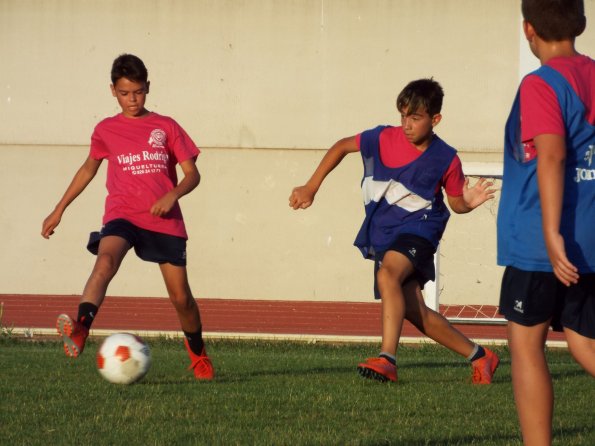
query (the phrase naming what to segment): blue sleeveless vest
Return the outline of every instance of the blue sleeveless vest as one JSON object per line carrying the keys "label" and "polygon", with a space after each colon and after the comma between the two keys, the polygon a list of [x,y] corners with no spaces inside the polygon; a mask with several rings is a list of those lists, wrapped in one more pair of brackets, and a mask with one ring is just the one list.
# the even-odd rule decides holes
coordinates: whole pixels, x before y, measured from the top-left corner
{"label": "blue sleeveless vest", "polygon": [[[566,128],[566,161],[562,218],[560,230],[565,242],[566,253],[570,261],[579,269],[579,273],[594,273],[595,268],[595,127],[585,120],[585,107],[573,89],[559,72],[545,65],[532,73],[545,80],[555,92],[560,105]],[[527,271],[540,271],[551,272],[552,268],[546,251],[542,228],[542,218],[537,179],[537,159],[523,163],[524,153],[520,134],[520,97],[518,91],[505,129],[504,168],[503,182],[498,215],[498,265],[511,266]]]}
{"label": "blue sleeveless vest", "polygon": [[400,234],[412,234],[425,238],[437,248],[450,214],[444,202],[442,191],[436,192],[439,182],[450,165],[456,153],[454,149],[435,136],[429,147],[413,162],[398,168],[388,168],[382,162],[380,156],[380,133],[389,126],[380,126],[361,133],[360,150],[364,166],[364,173],[362,184],[365,208],[365,219],[353,244],[360,249],[364,257],[373,259],[376,253],[385,252]]}

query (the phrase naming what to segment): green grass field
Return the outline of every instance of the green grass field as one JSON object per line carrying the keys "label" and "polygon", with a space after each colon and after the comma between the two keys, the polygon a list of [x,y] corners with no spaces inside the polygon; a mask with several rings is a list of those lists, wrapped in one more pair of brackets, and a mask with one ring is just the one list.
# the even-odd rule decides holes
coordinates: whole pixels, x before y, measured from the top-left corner
{"label": "green grass field", "polygon": [[[464,360],[444,349],[433,345],[400,347],[399,383],[384,384],[360,378],[355,369],[357,362],[376,352],[376,345],[344,345],[240,341],[210,341],[208,345],[218,376],[213,383],[199,383],[185,368],[188,361],[180,340],[147,339],[153,354],[153,365],[148,375],[139,383],[129,386],[117,386],[104,381],[95,369],[94,357],[100,341],[90,341],[81,359],[71,360],[63,356],[59,340],[25,341],[9,336],[0,339],[0,445],[59,445],[63,444],[124,445],[264,444],[285,445],[351,444],[358,445],[518,445],[520,437],[512,397],[509,356],[506,348],[494,348],[503,358],[494,383],[489,386],[474,386],[469,383],[470,369]],[[595,445],[594,416],[595,383],[573,361],[566,350],[552,350],[548,353],[555,382],[556,402],[554,431],[556,445]]]}

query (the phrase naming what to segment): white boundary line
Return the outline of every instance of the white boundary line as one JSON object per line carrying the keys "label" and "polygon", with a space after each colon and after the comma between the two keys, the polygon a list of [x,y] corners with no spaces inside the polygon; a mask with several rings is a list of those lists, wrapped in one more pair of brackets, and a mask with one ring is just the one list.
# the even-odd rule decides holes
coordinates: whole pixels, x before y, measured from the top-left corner
{"label": "white boundary line", "polygon": [[[207,339],[287,341],[300,342],[314,344],[318,342],[337,343],[373,343],[377,344],[381,342],[381,336],[315,335],[259,333],[206,332],[202,334]],[[152,338],[161,337],[172,339],[182,339],[182,331],[125,330],[92,329],[90,335],[101,337],[108,336],[115,333],[124,332],[132,333],[142,337]],[[38,336],[44,336],[59,337],[55,329],[37,328],[14,328],[9,331],[14,334],[19,334],[32,339]],[[432,340],[426,337],[401,337],[400,344],[436,344]],[[507,345],[506,339],[477,339],[471,340],[482,345]],[[546,345],[551,348],[567,348],[567,341],[547,340]]]}

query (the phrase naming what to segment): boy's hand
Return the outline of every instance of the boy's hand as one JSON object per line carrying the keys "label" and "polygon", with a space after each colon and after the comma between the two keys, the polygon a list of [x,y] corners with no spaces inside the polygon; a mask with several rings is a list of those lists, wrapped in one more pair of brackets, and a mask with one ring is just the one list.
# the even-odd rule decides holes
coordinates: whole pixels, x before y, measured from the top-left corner
{"label": "boy's hand", "polygon": [[480,178],[473,187],[469,188],[469,178],[467,177],[464,184],[463,191],[463,198],[466,206],[471,210],[476,208],[488,200],[494,198],[495,189],[491,189],[494,183],[492,181],[488,181],[484,178]]}
{"label": "boy's hand", "polygon": [[42,229],[41,234],[45,239],[49,239],[50,236],[54,234],[54,230],[59,224],[61,220],[62,212],[58,211],[59,210],[55,210],[42,222]]}
{"label": "boy's hand", "polygon": [[548,235],[544,234],[547,252],[555,275],[564,285],[569,286],[578,283],[579,276],[577,268],[569,261],[566,255],[563,237],[559,233]]}
{"label": "boy's hand", "polygon": [[154,203],[150,210],[150,213],[155,216],[162,217],[166,215],[174,206],[177,200],[176,196],[170,192],[162,197]]}
{"label": "boy's hand", "polygon": [[300,209],[305,209],[309,207],[313,203],[316,191],[306,185],[303,186],[295,187],[292,192],[289,198],[289,206],[295,210]]}

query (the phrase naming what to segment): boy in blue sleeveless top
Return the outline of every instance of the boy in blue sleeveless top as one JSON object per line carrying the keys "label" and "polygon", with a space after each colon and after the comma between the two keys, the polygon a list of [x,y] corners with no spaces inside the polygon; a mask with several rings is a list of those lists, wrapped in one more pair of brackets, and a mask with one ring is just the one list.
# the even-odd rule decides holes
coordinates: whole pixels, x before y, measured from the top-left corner
{"label": "boy in blue sleeveless top", "polygon": [[307,183],[293,189],[288,204],[294,209],[304,209],[310,206],[325,177],[336,167],[347,154],[360,151],[364,166],[364,177],[362,183],[366,217],[354,243],[360,250],[364,257],[375,261],[375,294],[382,299],[382,346],[380,355],[366,360],[358,365],[358,371],[363,377],[385,381],[397,381],[396,355],[404,319],[408,320],[427,336],[470,360],[473,366],[473,382],[477,384],[489,384],[500,360],[493,352],[472,342],[456,329],[441,315],[426,306],[421,292],[426,281],[436,279],[433,258],[450,215],[443,198],[442,189],[446,191],[448,202],[452,210],[458,213],[466,213],[493,197],[492,183],[481,179],[471,189],[463,174],[460,160],[454,150],[433,133],[433,128],[440,122],[443,91],[440,85],[432,79],[421,79],[409,83],[398,96],[397,107],[401,115],[401,127],[380,126],[357,135],[341,139],[330,148]]}
{"label": "boy in blue sleeveless top", "polygon": [[552,444],[553,388],[544,350],[545,342],[550,325],[558,331],[564,330],[570,351],[576,359],[591,375],[595,376],[595,235],[594,231],[595,215],[595,62],[589,57],[578,54],[573,43],[586,27],[583,0],[522,0],[523,30],[533,53],[543,66],[522,80],[506,126],[502,193],[498,216],[498,263],[506,267],[501,287],[500,310],[508,320],[508,338],[511,354],[513,390],[523,438],[525,444]]}

